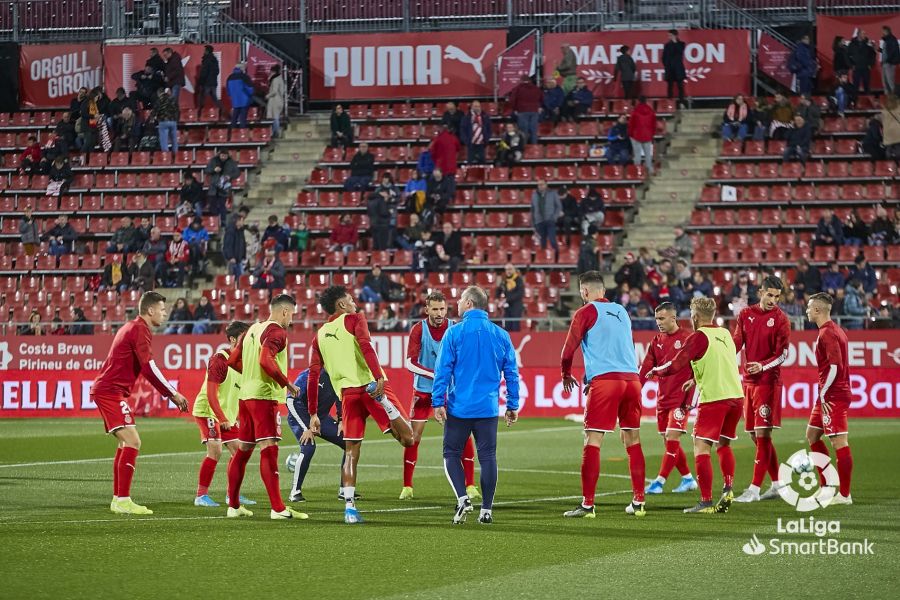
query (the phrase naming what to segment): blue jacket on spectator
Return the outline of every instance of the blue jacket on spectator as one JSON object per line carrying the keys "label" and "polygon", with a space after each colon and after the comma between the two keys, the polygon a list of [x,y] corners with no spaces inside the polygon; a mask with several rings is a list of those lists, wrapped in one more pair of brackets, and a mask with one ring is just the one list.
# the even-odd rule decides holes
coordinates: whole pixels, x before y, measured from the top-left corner
{"label": "blue jacket on spectator", "polygon": [[207,242],[209,242],[210,238],[208,232],[205,227],[195,230],[191,227],[186,227],[182,233],[183,240],[190,245]]}
{"label": "blue jacket on spectator", "polygon": [[627,129],[627,124],[622,124],[617,122],[610,130],[608,134],[609,151],[613,152],[623,150],[630,151],[631,147]]}
{"label": "blue jacket on spectator", "polygon": [[827,270],[822,274],[822,288],[825,290],[837,290],[843,288],[845,284],[845,278],[843,274],[844,273]]}
{"label": "blue jacket on spectator", "polygon": [[593,93],[586,87],[580,89],[576,88],[572,89],[569,94],[569,99],[574,101],[579,105],[586,107],[589,110],[593,102]]}
{"label": "blue jacket on spectator", "polygon": [[235,67],[227,80],[227,89],[231,102],[233,108],[243,108],[251,106],[254,89],[248,77],[239,67]]}
{"label": "blue jacket on spectator", "polygon": [[847,281],[856,280],[862,282],[864,292],[871,294],[874,293],[877,287],[877,277],[874,269],[868,263],[863,267],[861,268],[857,265],[850,267],[850,272]]}
{"label": "blue jacket on spectator", "polygon": [[542,105],[546,111],[551,112],[561,108],[565,100],[565,94],[561,87],[556,87],[544,90]]}
{"label": "blue jacket on spectator", "polygon": [[789,58],[788,67],[790,71],[799,77],[804,78],[813,78],[816,73],[816,65],[815,52],[810,45],[801,42],[796,45]]}

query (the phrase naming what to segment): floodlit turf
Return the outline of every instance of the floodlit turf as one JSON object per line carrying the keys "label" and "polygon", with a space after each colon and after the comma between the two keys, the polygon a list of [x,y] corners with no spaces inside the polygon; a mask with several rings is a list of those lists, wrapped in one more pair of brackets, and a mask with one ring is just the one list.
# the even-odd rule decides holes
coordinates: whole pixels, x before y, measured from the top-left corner
{"label": "floodlit turf", "polygon": [[[0,598],[171,598],[175,597],[392,598],[667,598],[674,592],[693,598],[895,597],[900,569],[897,458],[900,453],[900,422],[885,420],[858,420],[851,423],[855,469],[852,507],[834,507],[801,515],[782,500],[733,507],[727,515],[682,515],[681,509],[696,502],[696,494],[649,496],[647,517],[638,520],[622,513],[630,495],[625,455],[617,438],[608,439],[604,448],[597,519],[565,521],[561,513],[578,503],[581,434],[577,425],[561,421],[527,420],[500,432],[499,446],[500,481],[493,527],[480,526],[473,517],[463,526],[450,526],[452,502],[440,459],[439,425],[430,423],[421,449],[413,502],[400,502],[402,452],[398,444],[379,435],[363,445],[359,484],[366,524],[352,527],[342,524],[342,504],[337,498],[339,452],[327,443],[320,444],[304,490],[309,502],[296,506],[310,513],[309,521],[271,521],[255,458],[248,468],[245,494],[260,501],[253,519],[225,520],[224,509],[196,508],[192,505],[201,453],[194,424],[185,420],[141,420],[143,447],[132,497],[156,511],[151,517],[122,517],[109,512],[112,440],[102,435],[100,419],[90,420],[0,420],[0,582]],[[815,543],[816,535],[776,533],[777,522],[811,517],[840,521],[841,532],[827,535],[843,541],[874,541],[873,556],[748,556],[741,550],[754,534],[768,547],[769,538]],[[775,437],[781,458],[802,447],[804,423],[792,420]],[[747,485],[754,455],[747,437],[735,445],[738,464],[736,494]],[[648,478],[656,475],[663,444],[647,423],[643,429]],[[220,503],[224,497],[225,460],[221,462],[210,494]],[[282,486],[286,494],[290,476],[282,464],[294,443],[281,446]],[[677,485],[677,473],[665,488]]]}

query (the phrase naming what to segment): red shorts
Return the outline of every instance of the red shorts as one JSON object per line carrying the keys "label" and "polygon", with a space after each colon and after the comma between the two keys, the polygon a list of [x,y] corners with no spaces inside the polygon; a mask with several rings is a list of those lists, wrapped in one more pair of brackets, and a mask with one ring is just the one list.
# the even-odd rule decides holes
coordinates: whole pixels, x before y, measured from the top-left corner
{"label": "red shorts", "polygon": [[108,397],[98,396],[91,394],[90,398],[96,405],[101,414],[105,427],[107,433],[111,433],[124,427],[135,427],[136,425],[130,406],[125,398],[121,397]]}
{"label": "red shorts", "polygon": [[[382,432],[387,433],[390,429],[390,421],[384,408],[367,394],[364,387],[345,388],[341,393],[342,403],[343,427],[344,439],[351,441],[361,441],[364,437],[367,417],[371,416],[375,421]],[[398,410],[404,420],[409,421],[408,412],[387,383],[385,383],[384,393],[387,398]]]}
{"label": "red shorts", "polygon": [[657,417],[658,433],[663,434],[670,430],[682,432],[686,432],[687,420],[689,410],[682,407],[673,407],[675,408],[663,409],[657,408]]}
{"label": "red shorts", "polygon": [[433,415],[432,398],[431,393],[422,392],[418,391],[414,391],[413,401],[412,405],[411,416],[411,421],[427,421],[431,419]]}
{"label": "red shorts", "polygon": [[745,395],[744,408],[745,432],[752,432],[756,428],[781,428],[781,407],[782,387],[781,383],[773,385],[769,384],[760,385],[745,383],[743,386]]}
{"label": "red shorts", "polygon": [[584,431],[592,431],[609,432],[614,431],[618,419],[619,429],[639,429],[641,412],[641,386],[638,380],[611,380],[594,378],[589,384],[589,395],[584,415]]}
{"label": "red shorts", "polygon": [[239,401],[238,421],[240,425],[239,438],[241,442],[253,444],[263,440],[272,439],[281,440],[281,416],[279,410],[279,403],[271,400],[258,400],[251,399]]}
{"label": "red shorts", "polygon": [[236,423],[227,431],[222,431],[218,422],[215,418],[199,417],[194,417],[200,431],[201,442],[204,444],[211,440],[226,443],[239,440],[240,430]]}
{"label": "red shorts", "polygon": [[826,436],[835,436],[848,433],[848,411],[850,403],[849,399],[845,400],[833,400],[829,402],[831,410],[829,414],[825,415],[822,412],[821,404],[816,400],[809,419],[808,426],[817,429],[823,430]]}
{"label": "red shorts", "polygon": [[742,408],[742,399],[730,399],[699,404],[697,417],[694,428],[693,436],[714,443],[718,442],[721,436],[731,440],[737,439],[737,427],[741,418]]}

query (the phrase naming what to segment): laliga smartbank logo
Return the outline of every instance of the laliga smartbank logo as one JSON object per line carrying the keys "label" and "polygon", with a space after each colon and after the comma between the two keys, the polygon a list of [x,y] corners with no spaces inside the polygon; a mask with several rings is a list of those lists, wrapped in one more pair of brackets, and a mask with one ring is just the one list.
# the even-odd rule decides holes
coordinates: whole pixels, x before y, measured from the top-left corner
{"label": "laliga smartbank logo", "polygon": [[844,541],[838,538],[841,533],[841,522],[836,520],[818,520],[811,516],[804,519],[791,519],[785,520],[778,518],[776,526],[776,534],[789,537],[774,537],[764,542],[755,534],[741,548],[746,555],[756,556],[767,554],[772,556],[781,555],[807,556],[812,555],[856,555],[865,556],[874,554],[874,543],[865,538],[861,541]]}
{"label": "laliga smartbank logo", "polygon": [[[839,476],[828,455],[816,452],[808,452],[804,450],[799,450],[790,456],[787,461],[779,466],[779,474],[778,491],[783,500],[796,508],[797,512],[807,512],[826,507],[832,502],[839,484]],[[824,482],[821,486],[819,472]]]}

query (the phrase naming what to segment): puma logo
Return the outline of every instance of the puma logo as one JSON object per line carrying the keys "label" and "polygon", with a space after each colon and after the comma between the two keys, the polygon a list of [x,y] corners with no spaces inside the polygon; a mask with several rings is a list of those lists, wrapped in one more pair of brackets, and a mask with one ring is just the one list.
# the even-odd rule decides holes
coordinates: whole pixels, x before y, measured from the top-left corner
{"label": "puma logo", "polygon": [[726,341],[722,338],[716,337],[715,340],[727,346],[727,345]]}
{"label": "puma logo", "polygon": [[663,348],[663,344],[656,344],[657,348],[661,349]]}
{"label": "puma logo", "polygon": [[488,43],[484,48],[478,58],[474,58],[470,56],[463,50],[456,46],[450,45],[445,47],[444,59],[455,60],[471,66],[480,79],[482,83],[486,83],[486,76],[484,72],[482,63],[488,51],[493,47],[493,43]]}
{"label": "puma logo", "polygon": [[436,358],[437,357],[437,353],[433,350],[432,349],[431,354],[432,356]]}
{"label": "puma logo", "polygon": [[752,323],[755,317],[749,316],[746,318]]}
{"label": "puma logo", "polygon": [[327,338],[331,337],[335,339],[336,340],[338,340],[338,335],[337,337],[336,333],[325,333],[324,337]]}
{"label": "puma logo", "polygon": [[621,323],[621,317],[617,314],[613,312],[607,311],[605,311],[608,316],[611,316],[615,318]]}

